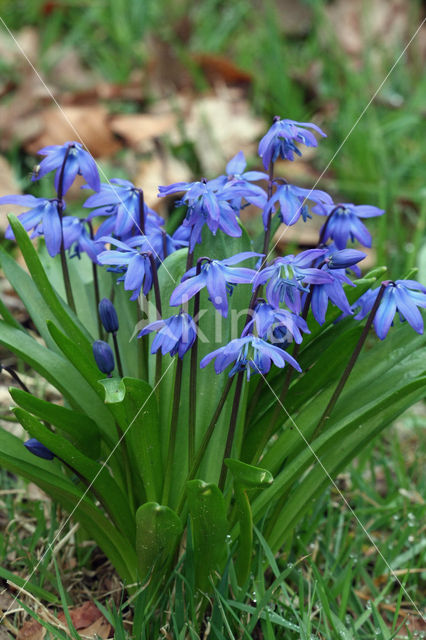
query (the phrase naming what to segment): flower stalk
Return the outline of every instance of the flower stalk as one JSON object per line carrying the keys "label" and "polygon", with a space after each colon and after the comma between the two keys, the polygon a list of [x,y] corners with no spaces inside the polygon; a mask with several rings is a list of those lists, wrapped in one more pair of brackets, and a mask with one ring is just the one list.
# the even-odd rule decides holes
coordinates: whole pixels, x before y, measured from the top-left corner
{"label": "flower stalk", "polygon": [[58,194],[57,206],[61,227],[61,238],[60,253],[61,265],[66,295],[68,304],[73,311],[76,312],[75,302],[74,300],[71,283],[66,257],[64,244],[63,221],[63,194],[64,178],[65,166],[72,146],[68,144],[64,157],[59,176],[57,196]]}

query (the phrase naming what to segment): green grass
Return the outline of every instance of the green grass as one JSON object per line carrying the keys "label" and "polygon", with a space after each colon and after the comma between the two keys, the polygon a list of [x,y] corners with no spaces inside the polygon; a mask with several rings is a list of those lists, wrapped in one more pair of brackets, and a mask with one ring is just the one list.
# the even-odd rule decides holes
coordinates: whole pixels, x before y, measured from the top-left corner
{"label": "green grass", "polygon": [[[412,571],[425,566],[424,507],[420,497],[425,491],[424,460],[418,453],[424,445],[426,419],[423,406],[417,406],[406,414],[400,422],[368,447],[337,483],[344,496],[380,551],[373,544],[335,489],[329,490],[312,506],[293,539],[284,541],[282,551],[275,558],[264,542],[261,522],[256,531],[256,549],[252,572],[248,583],[241,588],[237,584],[232,561],[228,562],[224,574],[206,603],[206,621],[210,626],[209,638],[220,640],[236,638],[293,639],[340,639],[415,638],[413,620],[418,620],[412,600],[419,609],[426,573]],[[192,585],[192,568],[189,542],[187,551],[163,592],[148,613],[143,589],[118,601],[103,595],[94,582],[92,594],[115,630],[115,638],[125,640],[133,638],[150,640],[159,636],[161,627],[167,629],[173,638],[201,638],[207,629],[197,627],[196,621],[200,614]],[[12,523],[1,533],[0,564],[9,569],[7,557],[18,557],[13,569],[24,576],[31,572],[35,557],[41,557],[44,548],[58,527],[58,513],[54,504],[47,510],[40,502],[27,500],[24,493],[2,495],[3,507]],[[76,569],[70,569],[70,557],[77,557],[77,571],[89,571],[95,552],[93,547],[79,549],[78,545],[60,549],[54,560],[49,553],[31,579],[32,584],[56,596],[60,609],[87,599],[76,587],[69,589]],[[8,476],[3,476],[4,488],[17,488],[16,480]],[[415,614],[408,627],[400,628],[409,613]],[[23,597],[23,602],[29,613],[34,610],[34,604]],[[397,574],[397,580],[389,576],[389,565]],[[51,630],[51,638],[62,637]],[[57,612],[58,604],[48,607]]]}

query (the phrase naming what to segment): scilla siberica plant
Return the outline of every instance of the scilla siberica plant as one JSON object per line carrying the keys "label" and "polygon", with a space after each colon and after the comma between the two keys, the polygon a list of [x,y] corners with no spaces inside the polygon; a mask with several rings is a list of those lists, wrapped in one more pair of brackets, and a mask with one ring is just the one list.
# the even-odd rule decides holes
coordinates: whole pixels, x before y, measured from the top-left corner
{"label": "scilla siberica plant", "polygon": [[[0,342],[60,392],[64,402],[50,403],[24,387],[10,389],[16,416],[30,436],[25,444],[5,430],[0,433],[0,463],[35,483],[64,506],[103,550],[127,585],[142,580],[152,599],[171,571],[183,540],[192,547],[196,587],[208,593],[231,552],[241,586],[247,583],[251,565],[253,524],[263,520],[264,537],[274,552],[289,541],[297,523],[328,484],[367,443],[405,409],[424,395],[426,364],[421,310],[426,306],[426,289],[413,279],[384,280],[385,268],[377,268],[362,277],[358,265],[366,255],[352,244],[372,245],[363,220],[385,212],[367,204],[335,203],[326,192],[299,188],[274,174],[277,159],[294,160],[304,146],[316,147],[319,126],[276,118],[258,148],[266,172],[248,171],[241,151],[228,163],[226,176],[159,187],[159,194],[185,206],[186,216],[172,235],[166,222],[145,204],[143,190],[122,179],[101,185],[94,160],[77,142],[45,148],[38,179],[54,171],[56,195],[49,200],[28,195],[1,197],[0,204],[26,205],[28,210],[11,221],[5,237],[17,240],[30,273],[24,272],[4,250],[0,251],[2,268],[26,306],[41,340],[19,324],[1,302]],[[274,257],[273,234],[280,221],[288,226],[317,214],[325,217],[317,247],[296,254]],[[94,192],[84,203],[85,218],[70,214],[64,196],[78,173]],[[260,238],[249,239],[238,215],[247,204],[257,208],[265,230]],[[38,254],[27,232],[45,239],[48,255]],[[59,279],[55,255],[60,255],[63,283]],[[380,341],[369,340],[372,324]]]}

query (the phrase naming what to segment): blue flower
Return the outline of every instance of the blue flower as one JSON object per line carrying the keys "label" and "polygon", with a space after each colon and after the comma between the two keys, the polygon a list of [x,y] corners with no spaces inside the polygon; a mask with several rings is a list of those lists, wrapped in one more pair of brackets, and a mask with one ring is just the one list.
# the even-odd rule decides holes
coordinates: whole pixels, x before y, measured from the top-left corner
{"label": "blue flower", "polygon": [[[201,242],[201,232],[205,223],[215,236],[218,229],[233,237],[240,237],[242,232],[237,219],[236,211],[220,192],[216,191],[215,186],[204,180],[198,182],[188,183],[181,182],[166,186],[159,186],[159,197],[165,196],[184,191],[185,193],[181,200],[176,204],[183,204],[187,206],[187,214],[183,224],[192,228],[189,247],[192,252],[196,243]],[[233,194],[234,198],[239,194]]]}
{"label": "blue flower", "polygon": [[329,269],[352,269],[355,265],[366,257],[366,254],[358,250],[350,249],[336,250],[335,246],[327,246],[328,252],[324,259]]}
{"label": "blue flower", "polygon": [[38,151],[39,155],[47,156],[40,163],[38,173],[32,177],[33,181],[41,178],[51,171],[56,170],[55,181],[55,189],[58,190],[61,170],[68,148],[70,148],[66,162],[63,177],[63,194],[66,193],[74,181],[77,174],[82,175],[90,187],[95,191],[100,190],[100,179],[96,163],[91,155],[84,149],[80,143],[72,141],[61,145],[53,145],[47,146]]}
{"label": "blue flower", "polygon": [[301,292],[307,292],[306,284],[320,284],[333,282],[331,276],[323,270],[311,266],[318,258],[325,255],[326,249],[313,249],[302,252],[296,256],[292,255],[278,258],[270,265],[257,272],[253,285],[254,290],[267,282],[266,293],[268,301],[273,307],[279,307],[280,303],[285,303],[287,307],[297,314],[301,312]]}
{"label": "blue flower", "polygon": [[[31,207],[28,211],[18,216],[18,218],[27,231],[34,229],[33,237],[44,234],[47,249],[50,256],[53,257],[59,253],[62,239],[60,218],[58,210],[58,201],[55,199],[38,198],[31,195],[12,195],[0,197],[0,204],[13,204]],[[9,239],[15,239],[10,227],[8,227],[4,236]]]}
{"label": "blue flower", "polygon": [[102,340],[98,340],[93,343],[93,355],[97,365],[98,369],[103,373],[110,376],[115,367],[114,355],[111,348],[109,344]]}
{"label": "blue flower", "polygon": [[253,317],[247,324],[243,331],[243,336],[253,332],[254,325],[260,338],[267,339],[272,343],[277,342],[281,343],[285,340],[289,344],[293,338],[296,343],[300,344],[302,340],[301,332],[310,333],[305,320],[299,316],[286,310],[276,308],[264,301],[260,301],[255,307]]}
{"label": "blue flower", "polygon": [[[107,216],[106,220],[101,224],[97,232],[97,237],[113,234],[124,240],[135,233],[140,233],[140,204],[141,190],[136,187],[128,180],[116,179],[111,179],[110,184],[101,183],[99,192],[90,196],[83,205],[86,208],[96,208],[88,217],[89,220],[99,216]],[[147,234],[164,224],[164,220],[144,202],[144,211],[145,233]]]}
{"label": "blue flower", "polygon": [[23,444],[28,450],[30,452],[38,457],[48,460],[52,460],[55,456],[49,449],[35,438],[30,438]]}
{"label": "blue flower", "polygon": [[334,267],[330,267],[328,262],[322,267],[321,271],[328,274],[331,278],[331,282],[319,283],[315,284],[312,291],[311,309],[314,317],[321,326],[324,322],[329,300],[336,306],[346,315],[352,315],[351,308],[347,299],[343,288],[343,284],[347,284],[351,286],[355,286],[353,282],[345,275],[345,270]]}
{"label": "blue flower", "polygon": [[325,192],[321,190],[311,189],[306,189],[288,184],[284,184],[279,186],[264,208],[263,213],[263,222],[266,229],[270,211],[274,209],[277,204],[279,205],[279,215],[282,222],[289,226],[295,224],[302,214],[304,221],[309,217],[306,201],[309,200],[317,203],[332,204],[332,198]]}
{"label": "blue flower", "polygon": [[275,162],[278,157],[290,160],[294,160],[294,154],[301,156],[302,155],[295,143],[302,143],[308,147],[316,147],[318,143],[315,137],[309,129],[313,129],[318,132],[321,136],[326,137],[326,134],[316,125],[312,123],[302,123],[287,119],[280,119],[276,116],[274,119],[274,123],[264,137],[260,140],[258,152],[263,161],[265,169],[268,169],[271,162]]}
{"label": "blue flower", "polygon": [[232,266],[242,261],[252,257],[262,257],[263,254],[259,254],[254,252],[243,252],[221,261],[217,260],[207,260],[202,264],[200,273],[196,276],[196,267],[190,269],[183,277],[183,281],[174,291],[171,296],[170,301],[170,306],[177,306],[182,304],[190,299],[203,288],[207,287],[210,299],[216,309],[220,311],[224,317],[227,317],[228,309],[228,300],[227,293],[232,286],[238,283],[251,283],[256,273],[253,269],[245,268],[232,268]]}
{"label": "blue flower", "polygon": [[[386,284],[386,288],[378,309],[374,318],[374,327],[377,335],[382,341],[386,336],[393,322],[396,312],[398,312],[401,321],[406,320],[417,333],[422,334],[424,328],[423,319],[418,307],[426,308],[426,287],[414,280],[396,280],[395,282],[387,281],[382,284]],[[357,302],[352,305],[353,310],[360,308],[360,310],[354,318],[358,320],[362,319],[369,314],[377,298],[380,288],[377,288],[373,290],[369,290],[359,298]]]}
{"label": "blue flower", "polygon": [[72,216],[64,216],[63,221],[64,249],[71,249],[75,252],[70,257],[79,257],[82,252],[87,254],[92,261],[92,262],[97,263],[97,256],[104,248],[104,243],[92,239],[86,225],[85,221]]}
{"label": "blue flower", "polygon": [[150,251],[142,248],[144,242],[148,243],[146,236],[135,236],[126,243],[111,237],[104,237],[101,241],[111,243],[121,250],[108,250],[101,252],[98,256],[98,263],[104,265],[114,265],[117,269],[111,269],[119,273],[125,274],[116,281],[119,282],[124,281],[124,290],[133,292],[130,300],[136,300],[140,294],[141,288],[145,296],[151,289],[153,280],[152,276],[151,263],[149,257]]}
{"label": "blue flower", "polygon": [[[374,206],[368,205],[355,205],[350,203],[330,204],[319,203],[311,209],[314,213],[330,217],[326,223],[325,234],[321,237],[324,242],[331,238],[338,249],[345,249],[349,239],[353,242],[356,238],[363,245],[370,248],[372,243],[371,235],[360,219],[378,216],[382,215],[385,211]],[[324,226],[320,232],[323,233]]]}
{"label": "blue flower", "polygon": [[99,315],[103,326],[105,330],[109,333],[116,333],[119,328],[119,323],[117,313],[114,306],[111,301],[107,298],[103,298],[100,302],[98,306]]}
{"label": "blue flower", "polygon": [[269,344],[264,340],[252,335],[248,335],[231,341],[230,343],[206,355],[200,362],[200,367],[203,368],[215,358],[215,371],[218,374],[225,370],[232,362],[236,362],[229,373],[230,378],[235,373],[246,370],[247,379],[250,379],[251,372],[265,374],[269,372],[272,362],[278,367],[283,368],[286,361],[292,365],[296,370],[301,371],[300,367],[294,358],[277,346]]}
{"label": "blue flower", "polygon": [[241,151],[229,161],[226,168],[226,174],[219,177],[208,182],[210,188],[221,192],[221,196],[226,200],[230,202],[231,206],[238,212],[241,208],[241,201],[243,197],[248,202],[262,209],[267,199],[266,193],[260,186],[251,184],[253,181],[269,179],[267,173],[256,171],[245,171],[246,165],[246,161],[243,152]]}
{"label": "blue flower", "polygon": [[177,354],[182,359],[184,354],[190,349],[196,340],[197,332],[197,328],[195,322],[188,313],[181,311],[180,313],[169,318],[156,321],[146,326],[138,335],[139,338],[153,331],[158,331],[153,341],[151,348],[151,353],[156,353],[160,348],[162,354],[170,353],[171,357]]}

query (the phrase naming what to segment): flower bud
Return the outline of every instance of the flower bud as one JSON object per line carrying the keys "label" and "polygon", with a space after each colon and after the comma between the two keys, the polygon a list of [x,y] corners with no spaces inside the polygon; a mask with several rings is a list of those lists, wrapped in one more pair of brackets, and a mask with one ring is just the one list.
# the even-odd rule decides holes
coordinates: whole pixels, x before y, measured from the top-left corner
{"label": "flower bud", "polygon": [[97,365],[100,371],[106,375],[110,375],[114,369],[115,366],[114,357],[111,347],[105,342],[101,340],[93,342],[93,354]]}
{"label": "flower bud", "polygon": [[51,460],[54,458],[54,454],[51,451],[35,438],[32,438],[24,442],[24,446],[33,454],[39,457],[47,460]]}
{"label": "flower bud", "polygon": [[99,313],[102,324],[105,330],[109,333],[113,333],[117,332],[119,328],[119,324],[117,314],[113,304],[108,298],[103,298],[99,304]]}
{"label": "flower bud", "polygon": [[366,254],[360,251],[353,249],[342,249],[344,250],[337,251],[332,254],[329,259],[328,264],[328,269],[337,269],[348,268],[352,266],[366,257]]}

